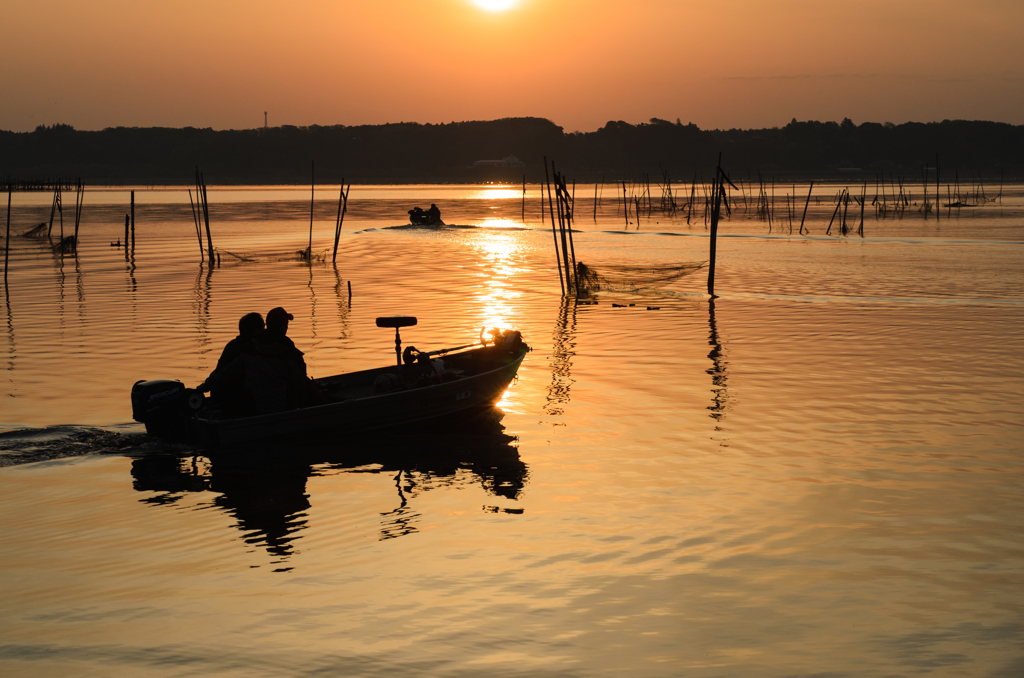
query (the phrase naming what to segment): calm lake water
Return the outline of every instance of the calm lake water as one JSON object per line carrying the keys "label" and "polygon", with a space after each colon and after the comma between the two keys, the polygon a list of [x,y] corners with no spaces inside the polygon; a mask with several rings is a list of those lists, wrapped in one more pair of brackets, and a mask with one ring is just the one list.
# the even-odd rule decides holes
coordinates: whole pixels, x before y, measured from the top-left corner
{"label": "calm lake water", "polygon": [[[211,229],[220,264],[203,266],[185,189],[137,189],[134,249],[109,246],[123,237],[128,190],[87,191],[77,256],[53,254],[49,241],[16,236],[49,219],[51,195],[14,194],[8,286],[4,296],[0,508],[0,674],[23,676],[903,676],[1021,676],[1024,661],[1024,185],[1005,186],[1002,201],[924,217],[915,206],[878,220],[869,195],[862,236],[825,234],[839,186],[817,186],[806,217],[810,236],[796,235],[808,186],[778,187],[772,230],[734,195],[734,213],[721,227],[715,303],[706,297],[706,268],[677,278],[669,269],[706,262],[709,243],[701,212],[624,217],[614,186],[604,186],[595,217],[592,185],[577,187],[576,256],[609,280],[592,305],[563,299],[535,186],[523,209],[520,186],[353,186],[335,264],[297,260],[309,237],[308,187],[210,187]],[[283,443],[227,455],[149,441],[131,418],[129,388],[139,379],[178,378],[191,387],[206,378],[244,313],[281,305],[296,316],[289,330],[315,377],[378,366],[393,360],[393,335],[373,324],[377,315],[409,314],[420,319],[402,338],[423,350],[468,343],[485,327],[518,327],[533,349],[496,412],[460,426],[428,426],[310,445]],[[338,186],[317,188],[312,250],[323,254],[333,241]],[[434,201],[453,228],[402,229],[408,208]],[[73,194],[65,194],[64,233],[73,232]],[[784,195],[798,195],[791,233]],[[847,221],[859,227],[860,207],[850,204]]]}

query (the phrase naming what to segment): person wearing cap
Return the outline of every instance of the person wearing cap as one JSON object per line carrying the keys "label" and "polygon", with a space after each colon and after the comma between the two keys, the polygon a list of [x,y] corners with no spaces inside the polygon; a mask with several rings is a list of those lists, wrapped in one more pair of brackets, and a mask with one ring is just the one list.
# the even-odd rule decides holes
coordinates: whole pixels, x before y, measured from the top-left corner
{"label": "person wearing cap", "polygon": [[307,400],[306,395],[307,369],[302,353],[287,335],[288,325],[295,317],[280,306],[267,313],[265,330],[255,337],[252,351],[244,356],[245,387],[261,414],[282,411],[305,405]]}
{"label": "person wearing cap", "polygon": [[242,380],[250,413],[266,414],[327,402],[308,378],[303,354],[287,336],[288,324],[295,317],[279,306],[269,312],[266,317],[266,328],[257,334],[242,354],[223,369],[217,369],[208,381],[208,385],[218,388],[229,380]]}

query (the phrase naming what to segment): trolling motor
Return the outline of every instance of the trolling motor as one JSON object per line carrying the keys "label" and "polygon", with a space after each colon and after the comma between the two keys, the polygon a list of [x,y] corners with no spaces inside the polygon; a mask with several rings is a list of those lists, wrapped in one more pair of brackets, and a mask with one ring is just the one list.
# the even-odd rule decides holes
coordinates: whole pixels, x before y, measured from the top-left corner
{"label": "trolling motor", "polygon": [[417,318],[410,316],[392,316],[388,317],[380,317],[376,318],[376,326],[383,328],[395,328],[395,345],[397,366],[402,367],[402,355],[401,340],[399,328],[413,326],[417,325]]}

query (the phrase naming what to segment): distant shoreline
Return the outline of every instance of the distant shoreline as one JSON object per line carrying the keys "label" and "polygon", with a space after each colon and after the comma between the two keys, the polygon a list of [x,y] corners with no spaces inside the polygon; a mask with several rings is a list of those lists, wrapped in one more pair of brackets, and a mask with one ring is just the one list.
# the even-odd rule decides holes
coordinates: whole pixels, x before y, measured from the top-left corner
{"label": "distant shoreline", "polygon": [[745,180],[757,181],[759,172],[765,181],[852,180],[872,182],[879,177],[934,181],[937,157],[941,182],[981,180],[987,182],[1024,178],[1024,126],[982,121],[949,121],[895,125],[871,123],[794,121],[784,127],[752,130],[708,130],[658,119],[637,125],[614,121],[591,133],[567,133],[550,121],[533,117],[432,125],[413,123],[355,126],[280,127],[244,130],[148,128],[110,128],[99,131],[79,131],[62,124],[23,133],[0,131],[0,182],[54,182],[58,177],[97,186],[147,185],[190,186],[197,165],[211,185],[308,185],[314,161],[316,183],[390,184],[523,182],[536,183],[544,179],[544,156],[577,182],[663,181],[666,173],[674,184],[687,184],[713,172],[720,151],[724,167]]}

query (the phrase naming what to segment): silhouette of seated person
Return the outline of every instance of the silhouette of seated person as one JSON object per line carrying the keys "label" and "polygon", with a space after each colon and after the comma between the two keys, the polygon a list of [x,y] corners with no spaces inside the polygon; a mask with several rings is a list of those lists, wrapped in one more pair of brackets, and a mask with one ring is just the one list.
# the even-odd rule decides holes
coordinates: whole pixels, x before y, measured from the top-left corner
{"label": "silhouette of seated person", "polygon": [[303,354],[287,336],[288,324],[295,317],[280,306],[271,310],[266,316],[266,329],[258,334],[240,357],[235,360],[223,370],[215,371],[216,378],[210,385],[216,388],[221,380],[242,378],[247,396],[257,414],[267,414],[328,402],[308,377]]}
{"label": "silhouette of seated person", "polygon": [[427,220],[426,214],[423,209],[417,206],[413,209],[409,211],[410,217],[410,223],[415,224],[421,224],[426,222]]}
{"label": "silhouette of seated person", "polygon": [[435,224],[440,223],[441,219],[441,213],[439,209],[436,205],[432,203],[430,209],[426,212],[428,223]]}
{"label": "silhouette of seated person", "polygon": [[264,330],[264,321],[261,314],[254,312],[241,317],[238,324],[239,334],[225,346],[214,370],[206,381],[198,387],[198,391],[211,391],[211,401],[227,414],[241,414],[255,409],[245,390],[244,379],[241,374],[228,375],[227,368],[253,347],[253,339]]}

